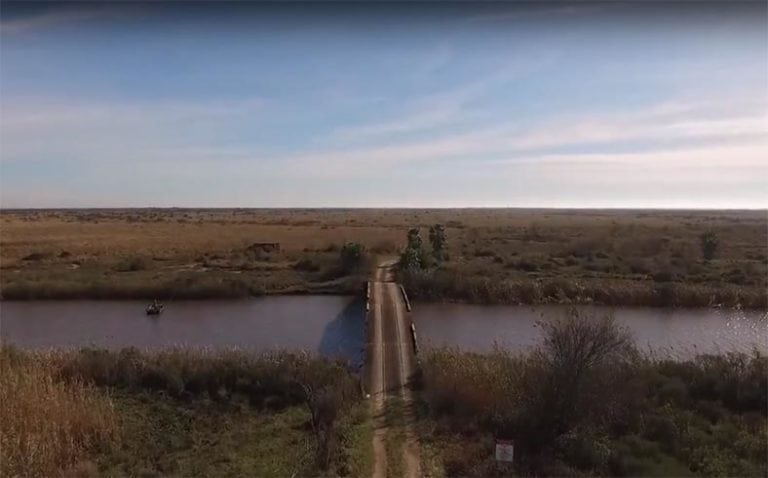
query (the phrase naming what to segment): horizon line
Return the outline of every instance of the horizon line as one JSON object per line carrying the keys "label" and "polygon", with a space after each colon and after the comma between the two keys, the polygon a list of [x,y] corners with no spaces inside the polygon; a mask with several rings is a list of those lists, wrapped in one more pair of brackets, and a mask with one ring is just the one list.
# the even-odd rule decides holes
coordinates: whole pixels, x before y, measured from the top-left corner
{"label": "horizon line", "polygon": [[107,206],[103,207],[97,206],[75,207],[66,206],[60,207],[14,207],[8,208],[0,206],[0,212],[29,211],[107,210],[495,210],[505,209],[528,210],[572,210],[576,211],[595,210],[618,211],[763,211],[768,212],[768,206],[758,207],[701,207],[629,206],[622,207],[604,206],[430,206],[426,207],[418,206]]}

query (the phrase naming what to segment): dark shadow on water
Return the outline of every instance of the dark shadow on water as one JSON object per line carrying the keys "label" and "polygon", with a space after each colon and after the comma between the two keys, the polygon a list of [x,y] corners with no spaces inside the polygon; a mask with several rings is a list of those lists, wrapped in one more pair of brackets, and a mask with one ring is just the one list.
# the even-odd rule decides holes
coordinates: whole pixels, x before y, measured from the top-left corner
{"label": "dark shadow on water", "polygon": [[334,359],[345,359],[351,366],[357,370],[363,365],[365,341],[365,302],[359,298],[354,298],[345,307],[325,328],[322,335],[318,351],[322,356]]}

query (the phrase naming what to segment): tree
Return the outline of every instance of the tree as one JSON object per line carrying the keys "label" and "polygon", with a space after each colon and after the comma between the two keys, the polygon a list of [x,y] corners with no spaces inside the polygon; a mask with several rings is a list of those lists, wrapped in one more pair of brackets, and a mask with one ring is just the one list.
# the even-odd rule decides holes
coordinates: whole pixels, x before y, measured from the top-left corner
{"label": "tree", "polygon": [[401,267],[406,270],[414,270],[424,268],[426,264],[426,258],[422,246],[422,241],[419,230],[418,228],[413,228],[408,231],[407,239],[408,243],[400,258]]}
{"label": "tree", "polygon": [[529,444],[533,450],[540,450],[552,444],[557,437],[569,432],[585,421],[598,421],[610,415],[611,396],[616,390],[615,378],[618,370],[636,355],[631,334],[625,329],[618,326],[611,316],[591,317],[572,309],[565,318],[557,321],[540,323],[545,337],[543,345],[534,352],[529,385],[533,391],[528,398],[529,402],[524,418]]}
{"label": "tree", "polygon": [[337,392],[331,387],[316,388],[306,383],[302,384],[306,397],[306,403],[310,414],[312,429],[317,442],[316,463],[321,469],[326,470],[329,466],[337,445],[335,424],[341,401]]}
{"label": "tree", "polygon": [[708,231],[703,233],[700,237],[701,244],[702,254],[705,260],[709,260],[713,258],[718,247],[719,243],[718,239],[716,235],[713,231]]}
{"label": "tree", "polygon": [[359,243],[348,242],[342,247],[340,253],[340,262],[341,268],[344,273],[350,273],[356,270],[362,262],[363,256],[363,248]]}
{"label": "tree", "polygon": [[437,261],[442,261],[444,257],[444,248],[446,239],[444,226],[440,224],[436,224],[430,227],[429,232],[429,237],[430,243],[432,247],[432,253],[434,257]]}
{"label": "tree", "polygon": [[420,250],[422,246],[422,240],[420,236],[420,232],[418,228],[411,228],[408,232],[407,239],[408,243],[407,248],[409,249]]}
{"label": "tree", "polygon": [[408,270],[413,270],[420,269],[422,266],[421,256],[418,250],[409,247],[405,249],[405,250],[401,256],[400,262],[403,269]]}

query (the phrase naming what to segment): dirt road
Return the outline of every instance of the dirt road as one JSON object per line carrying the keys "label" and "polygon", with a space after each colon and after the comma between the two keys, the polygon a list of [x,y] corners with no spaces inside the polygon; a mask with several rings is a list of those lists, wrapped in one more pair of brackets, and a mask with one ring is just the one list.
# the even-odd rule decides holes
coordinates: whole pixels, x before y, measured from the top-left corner
{"label": "dirt road", "polygon": [[[394,475],[395,464],[387,462],[387,434],[402,433],[406,437],[402,442],[402,463],[405,477],[420,477],[420,471],[417,441],[409,422],[412,399],[408,384],[415,371],[415,357],[410,328],[410,322],[400,290],[394,279],[392,269],[396,261],[388,261],[379,265],[370,286],[370,309],[369,313],[367,358],[368,390],[371,395],[374,421],[374,478],[382,478]],[[386,417],[386,402],[395,398],[402,400],[404,412],[402,430],[392,430],[392,425],[388,425]]]}

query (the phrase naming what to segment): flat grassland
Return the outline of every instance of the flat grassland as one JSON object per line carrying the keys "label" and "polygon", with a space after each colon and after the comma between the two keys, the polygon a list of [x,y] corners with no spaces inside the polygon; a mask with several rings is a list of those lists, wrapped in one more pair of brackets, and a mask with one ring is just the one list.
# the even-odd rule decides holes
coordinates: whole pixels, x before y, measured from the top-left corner
{"label": "flat grassland", "polygon": [[[419,273],[402,277],[416,298],[492,303],[588,302],[634,305],[741,305],[747,307],[765,307],[768,282],[768,214],[764,211],[483,209],[88,209],[82,210],[7,210],[0,212],[0,290],[5,299],[44,298],[172,298],[240,297],[263,294],[320,292],[347,293],[359,289],[365,271],[351,274],[339,269],[339,250],[345,242],[360,242],[369,254],[396,255],[404,248],[408,229],[418,228],[429,253],[428,228],[435,223],[445,225],[448,259]],[[700,236],[712,231],[718,243],[712,259],[704,260]],[[279,244],[279,252],[266,244]]]}

